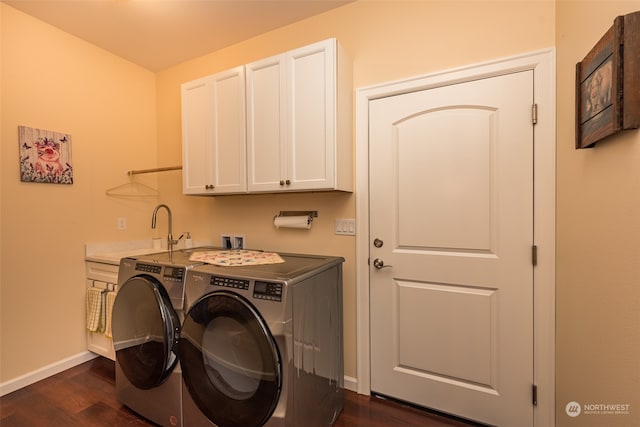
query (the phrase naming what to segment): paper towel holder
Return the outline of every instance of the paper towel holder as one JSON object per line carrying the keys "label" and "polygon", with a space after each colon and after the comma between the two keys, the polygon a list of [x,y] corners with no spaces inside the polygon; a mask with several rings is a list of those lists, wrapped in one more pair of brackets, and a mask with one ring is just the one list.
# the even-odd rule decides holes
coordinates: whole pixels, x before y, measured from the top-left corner
{"label": "paper towel holder", "polygon": [[308,217],[308,221],[310,224],[313,220],[313,218],[318,218],[318,213],[317,209],[312,211],[281,211],[276,215],[273,218],[274,221],[277,217],[296,216],[306,216]]}

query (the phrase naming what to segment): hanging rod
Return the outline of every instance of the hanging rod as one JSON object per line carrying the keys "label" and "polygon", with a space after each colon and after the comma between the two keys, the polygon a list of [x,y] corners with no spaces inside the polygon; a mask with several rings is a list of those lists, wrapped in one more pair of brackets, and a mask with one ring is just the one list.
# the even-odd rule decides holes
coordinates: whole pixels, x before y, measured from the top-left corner
{"label": "hanging rod", "polygon": [[276,217],[287,216],[307,216],[311,218],[316,218],[318,217],[318,213],[317,209],[312,211],[280,211],[278,215],[276,215]]}
{"label": "hanging rod", "polygon": [[173,166],[169,167],[165,167],[148,169],[138,170],[131,170],[126,173],[130,176],[132,176],[138,174],[142,174],[160,172],[176,170],[181,170],[183,166]]}

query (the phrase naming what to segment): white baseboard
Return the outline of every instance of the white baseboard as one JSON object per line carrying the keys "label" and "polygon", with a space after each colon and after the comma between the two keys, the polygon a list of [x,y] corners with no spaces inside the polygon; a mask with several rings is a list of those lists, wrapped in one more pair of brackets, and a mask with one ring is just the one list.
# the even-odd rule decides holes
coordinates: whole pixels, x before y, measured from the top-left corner
{"label": "white baseboard", "polygon": [[56,374],[73,367],[98,357],[99,356],[89,351],[85,351],[41,368],[0,384],[0,397]]}
{"label": "white baseboard", "polygon": [[355,392],[357,392],[358,386],[358,382],[356,378],[344,375],[344,389]]}

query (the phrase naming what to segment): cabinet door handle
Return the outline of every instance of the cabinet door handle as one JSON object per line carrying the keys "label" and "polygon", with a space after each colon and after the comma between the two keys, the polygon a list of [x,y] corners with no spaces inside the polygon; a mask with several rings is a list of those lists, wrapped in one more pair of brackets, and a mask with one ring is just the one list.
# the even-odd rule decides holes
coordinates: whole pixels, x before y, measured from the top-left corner
{"label": "cabinet door handle", "polygon": [[212,190],[216,187],[213,185],[205,185],[205,189],[210,190]]}
{"label": "cabinet door handle", "polygon": [[288,179],[285,181],[286,185],[290,185],[291,183],[292,182]]}

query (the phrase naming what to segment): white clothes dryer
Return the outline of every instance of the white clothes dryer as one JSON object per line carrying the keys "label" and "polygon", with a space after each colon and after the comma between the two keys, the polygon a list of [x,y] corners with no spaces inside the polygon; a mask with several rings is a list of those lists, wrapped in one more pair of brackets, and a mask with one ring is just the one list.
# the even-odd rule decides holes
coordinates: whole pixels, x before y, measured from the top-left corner
{"label": "white clothes dryer", "polygon": [[183,424],[190,427],[295,427],[331,426],[343,408],[342,265],[344,258],[303,255],[281,254],[285,262],[280,264],[223,267],[211,265],[198,266],[188,271],[185,286],[187,311],[180,336],[179,349],[183,379]]}

